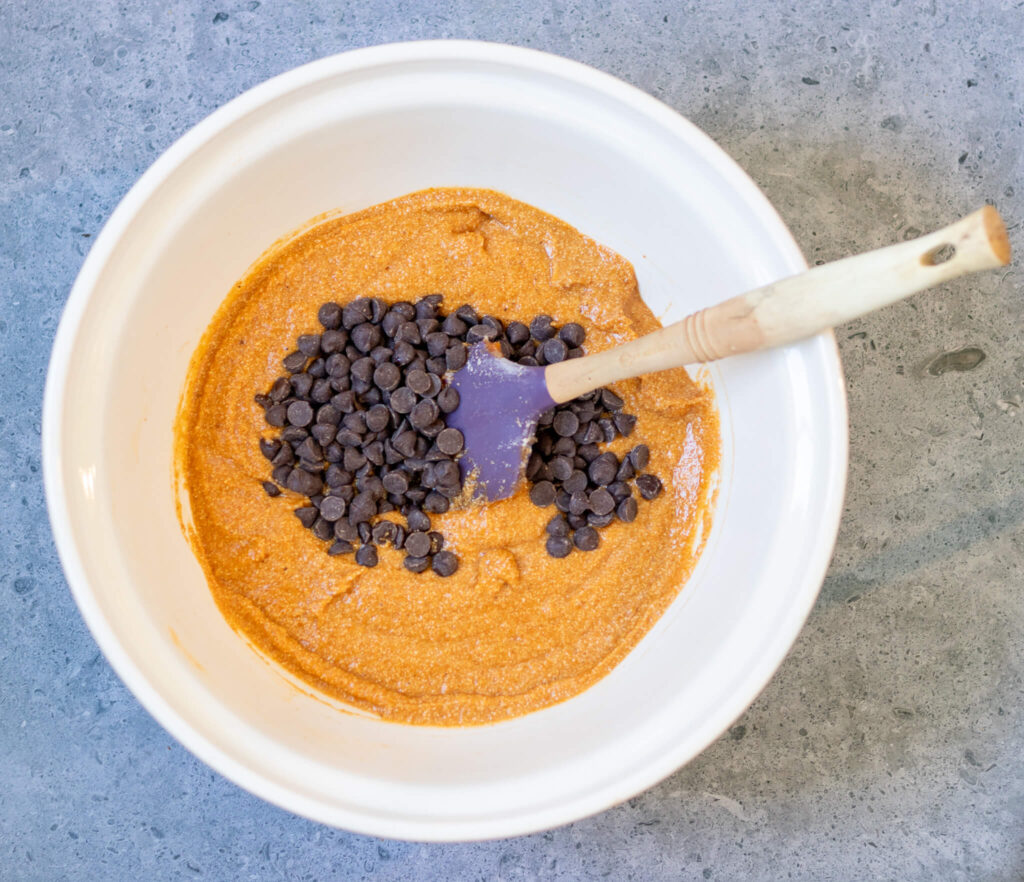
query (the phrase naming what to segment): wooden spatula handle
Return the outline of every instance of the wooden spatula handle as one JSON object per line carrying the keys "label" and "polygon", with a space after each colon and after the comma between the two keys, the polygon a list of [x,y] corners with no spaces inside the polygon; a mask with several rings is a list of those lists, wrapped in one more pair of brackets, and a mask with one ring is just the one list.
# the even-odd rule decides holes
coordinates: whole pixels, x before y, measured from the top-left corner
{"label": "wooden spatula handle", "polygon": [[1008,264],[1011,250],[1003,222],[995,208],[988,206],[941,230],[913,240],[830,263],[765,286],[703,310],[665,328],[605,352],[549,366],[546,371],[548,390],[555,402],[563,402],[611,382],[674,367],[708,361],[800,340],[895,302],[914,293],[966,274]]}

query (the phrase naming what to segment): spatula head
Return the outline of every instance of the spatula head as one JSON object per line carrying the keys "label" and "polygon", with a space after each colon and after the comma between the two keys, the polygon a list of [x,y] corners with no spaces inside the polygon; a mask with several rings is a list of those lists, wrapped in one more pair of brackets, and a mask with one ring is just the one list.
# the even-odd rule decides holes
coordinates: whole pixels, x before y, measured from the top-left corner
{"label": "spatula head", "polygon": [[453,375],[451,384],[459,393],[459,407],[445,419],[447,424],[463,431],[466,451],[459,461],[464,481],[473,481],[474,496],[492,501],[508,497],[513,493],[521,477],[530,444],[535,434],[539,415],[556,404],[547,391],[544,367],[518,365],[500,356],[487,343],[477,343],[470,348],[466,365]]}

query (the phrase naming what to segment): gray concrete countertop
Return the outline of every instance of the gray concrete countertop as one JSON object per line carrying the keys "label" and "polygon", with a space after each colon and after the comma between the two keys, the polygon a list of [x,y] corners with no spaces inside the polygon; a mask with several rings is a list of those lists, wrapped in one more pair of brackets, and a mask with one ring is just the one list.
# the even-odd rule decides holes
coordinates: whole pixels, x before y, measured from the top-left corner
{"label": "gray concrete countertop", "polygon": [[[271,0],[63,3],[9,1],[0,11],[0,462],[0,880],[169,879],[403,880],[414,879],[779,879],[1020,880],[1024,875],[1024,737],[1024,275],[1024,61],[1024,9],[1019,2],[916,0],[852,3],[679,3],[657,0],[275,2]],[[341,50],[390,41],[444,37],[478,38],[527,45],[587,62],[651,92],[701,126],[746,168],[778,208],[813,263],[939,227],[991,199],[1007,217],[1018,265],[956,284],[837,330],[850,395],[851,459],[846,510],[831,571],[804,632],[767,690],[719,743],[654,789],[598,816],[544,834],[497,842],[445,846],[372,840],[293,817],[241,791],[190,756],[151,719],[110,670],[72,603],[52,544],[40,479],[40,402],[51,341],[67,292],[97,231],[136,178],[184,131],[240,91],[296,65]],[[935,359],[965,347],[977,349],[976,358]]]}

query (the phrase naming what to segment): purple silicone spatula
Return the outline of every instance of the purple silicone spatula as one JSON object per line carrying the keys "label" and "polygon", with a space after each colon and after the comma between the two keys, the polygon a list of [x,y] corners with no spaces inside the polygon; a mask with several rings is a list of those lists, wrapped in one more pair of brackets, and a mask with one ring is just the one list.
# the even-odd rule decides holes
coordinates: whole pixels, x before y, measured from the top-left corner
{"label": "purple silicone spatula", "polygon": [[640,375],[795,342],[909,296],[914,293],[968,273],[1007,265],[1011,251],[1003,221],[994,207],[988,206],[941,230],[910,241],[827,264],[765,286],[700,311],[648,335],[600,353],[545,366],[521,366],[498,356],[483,342],[472,347],[465,366],[453,375],[451,382],[461,396],[458,408],[446,418],[449,425],[462,430],[466,450],[459,463],[465,480],[473,482],[475,496],[492,501],[511,496],[520,480],[527,451],[541,414],[549,408],[610,383]]}

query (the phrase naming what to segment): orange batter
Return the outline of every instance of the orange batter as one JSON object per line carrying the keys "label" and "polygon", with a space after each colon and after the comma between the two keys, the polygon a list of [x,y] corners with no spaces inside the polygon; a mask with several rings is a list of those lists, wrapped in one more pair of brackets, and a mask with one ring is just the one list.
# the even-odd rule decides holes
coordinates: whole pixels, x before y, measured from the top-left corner
{"label": "orange batter", "polygon": [[634,434],[609,446],[620,455],[641,441],[651,447],[649,470],[665,481],[665,492],[653,502],[641,501],[636,522],[605,527],[597,550],[554,560],[545,552],[545,525],[556,509],[533,507],[524,491],[497,503],[431,517],[461,561],[455,576],[412,575],[401,567],[402,552],[382,547],[377,568],[359,567],[350,556],[328,557],[325,547],[291,513],[302,501],[290,492],[271,499],[260,488],[270,469],[256,441],[273,435],[252,396],[269,388],[299,334],[318,331],[317,310],[322,303],[372,295],[393,302],[443,292],[445,313],[467,302],[481,313],[528,322],[540,312],[585,326],[587,351],[595,352],[660,326],[639,295],[629,262],[550,215],[494,191],[440,188],[417,193],[351,215],[328,218],[270,249],[232,290],[196,350],[176,427],[177,464],[188,492],[192,523],[189,535],[223,616],[265,653],[318,689],[393,721],[443,725],[481,724],[524,714],[575,696],[607,674],[640,640],[677,595],[694,565],[705,537],[710,478],[718,463],[718,423],[711,396],[680,369],[617,384],[615,390],[638,420]]}

